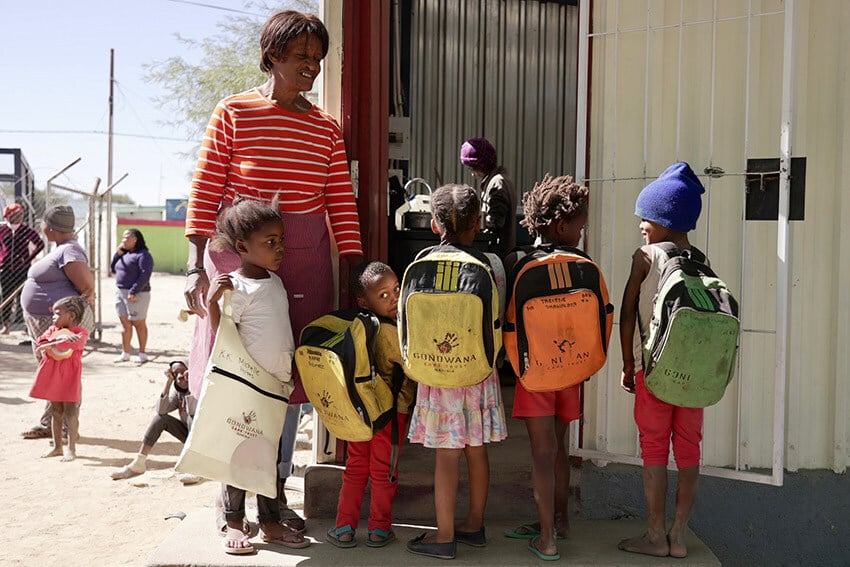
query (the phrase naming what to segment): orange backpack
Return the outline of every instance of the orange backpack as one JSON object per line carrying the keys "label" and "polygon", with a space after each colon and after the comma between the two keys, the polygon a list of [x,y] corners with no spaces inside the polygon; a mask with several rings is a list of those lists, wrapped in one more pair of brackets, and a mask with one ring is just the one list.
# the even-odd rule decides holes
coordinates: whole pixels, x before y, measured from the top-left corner
{"label": "orange backpack", "polygon": [[606,283],[598,266],[583,252],[574,248],[557,249],[550,247],[518,249],[518,254],[523,254],[513,268],[508,287],[509,292],[503,335],[505,349],[515,373],[524,387],[530,391],[543,392],[560,390],[576,385],[593,375],[605,364],[612,327],[614,307],[609,301]]}

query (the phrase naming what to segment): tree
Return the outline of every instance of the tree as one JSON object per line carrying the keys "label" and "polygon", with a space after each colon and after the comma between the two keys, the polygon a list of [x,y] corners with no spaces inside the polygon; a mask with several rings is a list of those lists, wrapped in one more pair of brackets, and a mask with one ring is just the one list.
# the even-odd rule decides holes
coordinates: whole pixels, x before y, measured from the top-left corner
{"label": "tree", "polygon": [[259,39],[263,25],[268,15],[283,9],[295,9],[305,12],[318,13],[317,0],[291,0],[273,4],[245,2],[245,11],[250,11],[254,15],[232,15],[218,24],[219,34],[200,40],[185,38],[176,33],[177,39],[191,51],[200,51],[202,55],[199,63],[191,63],[180,55],[145,65],[147,81],[162,85],[166,94],[153,100],[175,118],[168,123],[183,131],[192,139],[200,139],[215,105],[227,95],[243,91],[263,83],[266,79],[259,67],[260,56]]}

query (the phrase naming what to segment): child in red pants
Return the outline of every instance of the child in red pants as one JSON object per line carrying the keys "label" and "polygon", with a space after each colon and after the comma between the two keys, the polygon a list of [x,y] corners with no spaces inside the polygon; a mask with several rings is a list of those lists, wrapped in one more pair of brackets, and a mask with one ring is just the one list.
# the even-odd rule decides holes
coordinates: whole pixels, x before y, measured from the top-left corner
{"label": "child in red pants", "polygon": [[[370,547],[383,547],[396,538],[392,528],[392,504],[399,486],[394,473],[398,462],[393,460],[393,449],[392,420],[384,428],[376,432],[369,441],[348,442],[348,457],[344,471],[335,526],[327,531],[327,541],[338,547],[356,547],[355,532],[359,522],[361,506],[367,484],[371,479],[371,494],[366,545]],[[381,322],[374,348],[374,355],[377,374],[391,386],[394,370],[399,373],[402,363],[396,323],[399,294],[399,281],[389,265],[378,262],[364,262],[355,268],[351,275],[351,295],[356,301],[359,308],[373,312]],[[407,430],[409,412],[414,401],[416,384],[405,376],[397,398],[397,428],[395,441],[400,447]]]}
{"label": "child in red pants", "polygon": [[[622,387],[635,395],[634,417],[639,431],[641,451],[644,465],[644,487],[648,518],[648,530],[641,535],[621,541],[618,547],[625,551],[656,556],[686,557],[685,531],[697,493],[703,418],[703,408],[688,408],[675,406],[660,400],[647,390],[643,378],[640,337],[647,336],[654,298],[667,253],[655,243],[672,242],[680,250],[691,249],[687,233],[695,228],[701,209],[701,198],[704,188],[687,163],[679,162],[672,165],[656,180],[645,187],[637,198],[635,214],[641,219],[639,227],[646,245],[637,249],[633,256],[630,274],[625,287],[620,315],[620,337],[623,356]],[[675,518],[670,530],[666,530],[667,465],[671,440],[678,471]],[[642,327],[636,332],[637,323]]]}

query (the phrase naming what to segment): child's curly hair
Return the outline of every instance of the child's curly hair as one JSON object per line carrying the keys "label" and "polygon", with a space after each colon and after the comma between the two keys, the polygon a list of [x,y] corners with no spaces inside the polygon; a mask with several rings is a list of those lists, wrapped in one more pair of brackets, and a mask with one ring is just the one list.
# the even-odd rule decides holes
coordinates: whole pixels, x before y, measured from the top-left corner
{"label": "child's curly hair", "polygon": [[82,321],[87,303],[85,299],[81,296],[69,296],[59,299],[54,303],[54,307],[59,307],[69,312],[74,318],[74,325],[79,325]]}
{"label": "child's curly hair", "polygon": [[377,261],[364,261],[353,268],[349,277],[349,288],[350,294],[353,298],[358,299],[365,297],[367,288],[383,274],[389,272],[393,272],[392,268],[387,264]]}
{"label": "child's curly hair", "polygon": [[554,178],[547,173],[542,180],[534,185],[533,189],[523,196],[523,207],[524,217],[521,221],[522,226],[526,227],[533,236],[539,235],[548,226],[559,219],[570,220],[587,212],[589,191],[587,187],[581,186],[574,182],[572,176],[560,176]]}
{"label": "child's curly hair", "polygon": [[446,184],[435,190],[430,199],[431,217],[436,221],[441,235],[453,237],[461,234],[473,227],[480,217],[480,201],[474,190],[470,186],[459,184]]}
{"label": "child's curly hair", "polygon": [[241,240],[247,240],[252,233],[258,230],[262,225],[272,222],[282,222],[282,218],[277,205],[277,198],[274,199],[270,205],[237,197],[234,201],[232,206],[222,211],[216,222],[216,230],[209,247],[214,251],[230,250],[236,252],[236,241]]}

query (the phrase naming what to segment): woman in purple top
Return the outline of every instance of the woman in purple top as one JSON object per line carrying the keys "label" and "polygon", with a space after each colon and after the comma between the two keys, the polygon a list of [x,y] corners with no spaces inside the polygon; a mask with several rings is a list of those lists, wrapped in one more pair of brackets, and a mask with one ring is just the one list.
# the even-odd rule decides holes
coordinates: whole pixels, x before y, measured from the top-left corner
{"label": "woman in purple top", "polygon": [[146,350],[148,331],[146,324],[146,317],[150,301],[150,279],[154,264],[153,259],[147,247],[142,233],[138,229],[132,228],[124,231],[121,244],[113,257],[110,271],[116,275],[117,292],[116,297],[116,308],[122,327],[122,353],[114,362],[125,362],[130,360],[130,350],[133,331],[135,329],[139,344],[139,352],[135,362],[142,364],[148,361]]}

